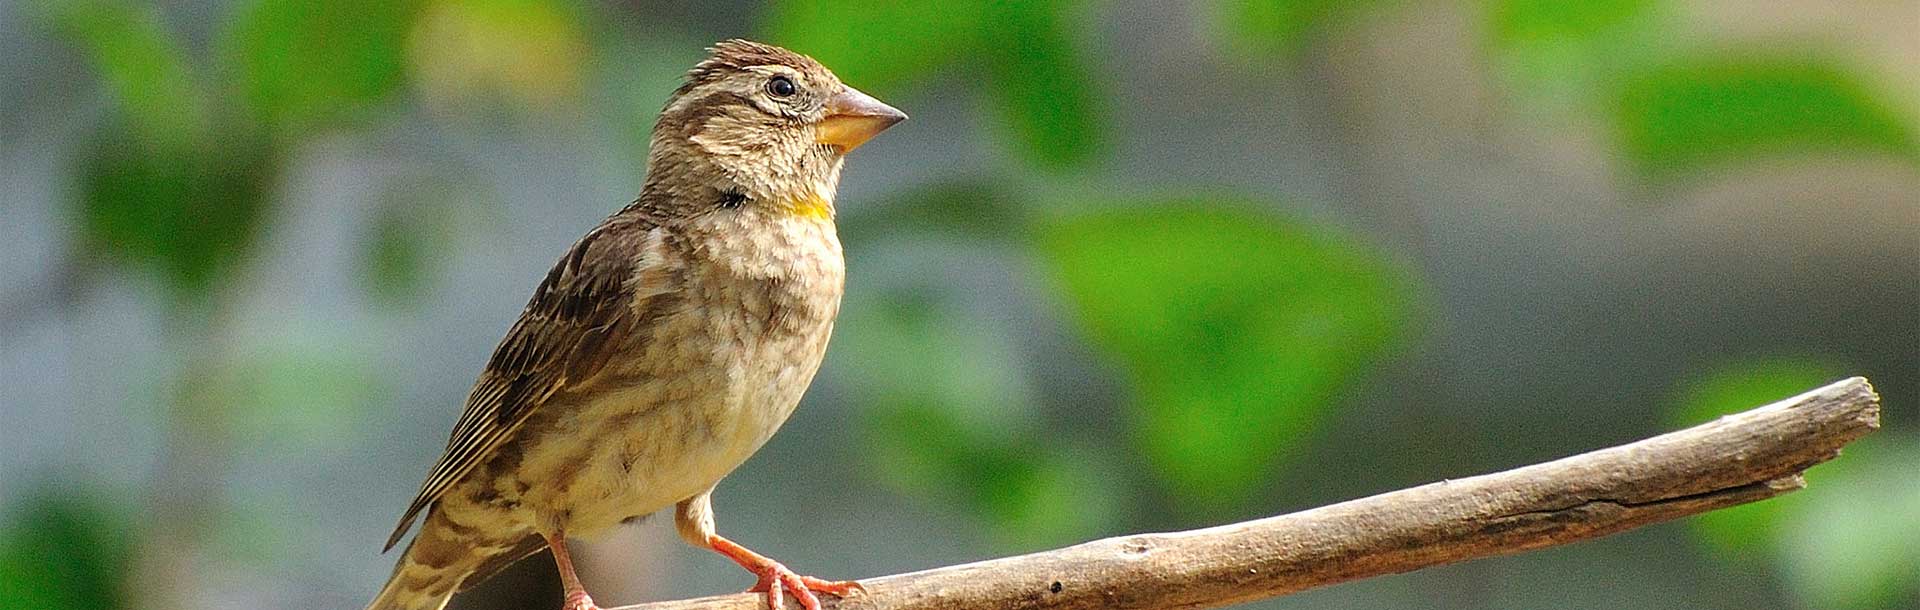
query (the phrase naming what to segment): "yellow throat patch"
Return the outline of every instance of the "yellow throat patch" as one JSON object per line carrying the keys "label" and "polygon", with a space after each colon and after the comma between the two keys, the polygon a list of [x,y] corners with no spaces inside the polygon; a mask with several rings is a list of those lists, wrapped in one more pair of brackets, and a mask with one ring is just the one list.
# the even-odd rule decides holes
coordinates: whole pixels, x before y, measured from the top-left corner
{"label": "yellow throat patch", "polygon": [[832,205],[825,198],[818,195],[810,195],[790,201],[786,207],[786,211],[795,217],[819,220],[831,220],[834,212]]}

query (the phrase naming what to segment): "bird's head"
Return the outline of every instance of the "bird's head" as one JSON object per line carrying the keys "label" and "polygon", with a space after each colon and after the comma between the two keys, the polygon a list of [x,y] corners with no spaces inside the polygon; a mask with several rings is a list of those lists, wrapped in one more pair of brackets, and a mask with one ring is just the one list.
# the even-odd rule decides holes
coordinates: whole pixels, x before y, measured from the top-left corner
{"label": "bird's head", "polygon": [[743,40],[727,40],[714,45],[709,56],[688,72],[685,83],[674,92],[654,128],[649,159],[649,189],[670,189],[676,199],[741,199],[756,205],[771,205],[795,214],[825,217],[831,214],[831,202],[844,155],[881,131],[906,118],[903,113],[847,85],[814,59],[779,47]]}

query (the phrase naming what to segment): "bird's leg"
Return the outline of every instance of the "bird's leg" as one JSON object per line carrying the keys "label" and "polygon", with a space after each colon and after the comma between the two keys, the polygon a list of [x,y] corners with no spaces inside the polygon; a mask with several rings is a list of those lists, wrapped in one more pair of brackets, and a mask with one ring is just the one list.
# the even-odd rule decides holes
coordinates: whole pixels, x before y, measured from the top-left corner
{"label": "bird's leg", "polygon": [[557,529],[553,534],[542,534],[548,543],[560,574],[565,595],[563,610],[599,610],[585,590],[575,571],[566,543],[565,534]]}
{"label": "bird's leg", "polygon": [[730,559],[758,577],[758,581],[748,592],[766,592],[770,610],[784,609],[784,597],[789,591],[805,610],[820,610],[820,602],[813,592],[820,592],[842,597],[864,589],[859,583],[852,581],[829,581],[797,574],[779,562],[759,554],[715,533],[709,494],[705,492],[699,496],[679,503],[676,513],[676,526],[682,537],[693,545],[712,550]]}

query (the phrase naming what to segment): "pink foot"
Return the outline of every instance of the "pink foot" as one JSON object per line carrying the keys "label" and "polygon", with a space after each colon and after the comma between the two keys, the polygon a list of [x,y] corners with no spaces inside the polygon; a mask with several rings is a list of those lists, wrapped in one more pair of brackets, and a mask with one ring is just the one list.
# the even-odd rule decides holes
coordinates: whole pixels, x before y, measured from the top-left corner
{"label": "pink foot", "polygon": [[758,577],[757,583],[747,592],[766,592],[770,610],[783,610],[785,593],[791,592],[799,603],[807,610],[821,610],[820,602],[814,592],[826,593],[839,597],[845,597],[856,591],[864,591],[864,587],[855,581],[835,582],[799,575],[778,562],[754,552],[720,536],[709,534],[706,541],[710,548],[728,557]]}
{"label": "pink foot", "polygon": [[601,610],[584,591],[578,591],[567,596],[563,606],[563,610]]}
{"label": "pink foot", "polygon": [[820,610],[821,604],[814,592],[828,593],[837,597],[845,597],[856,591],[864,591],[864,587],[854,581],[828,581],[813,577],[800,575],[776,562],[770,562],[757,571],[760,580],[747,592],[766,592],[770,610],[778,610],[784,607],[784,592],[790,592],[805,610]]}

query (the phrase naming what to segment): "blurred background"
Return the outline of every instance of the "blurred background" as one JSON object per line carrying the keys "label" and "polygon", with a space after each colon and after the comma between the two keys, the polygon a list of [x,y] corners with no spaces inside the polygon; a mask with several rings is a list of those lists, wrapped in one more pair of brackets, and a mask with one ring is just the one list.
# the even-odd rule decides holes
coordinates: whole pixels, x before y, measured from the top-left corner
{"label": "blurred background", "polygon": [[[1887,428],[1810,473],[1811,489],[1776,500],[1568,547],[1360,582],[1248,606],[1259,608],[1892,609],[1920,605],[1920,264],[1920,1],[1628,0],[1073,2],[703,2],[496,0],[6,1],[0,6],[0,608],[361,608],[391,569],[378,547],[441,447],[471,382],[540,277],[570,242],[638,192],[650,123],[678,78],[714,40],[742,35],[792,46],[914,117],[851,155],[838,207],[851,272],[843,317],[824,371],[791,423],[717,492],[720,531],[810,574],[844,579],[915,570],[1127,533],[1221,524],[1560,457],[1700,422],[1857,373],[1885,394]],[[720,557],[684,547],[658,517],[587,548],[584,571],[599,602],[615,604],[738,591],[752,579]],[[466,609],[558,607],[550,560],[536,558],[454,605]]]}

